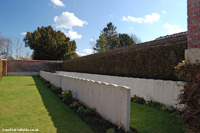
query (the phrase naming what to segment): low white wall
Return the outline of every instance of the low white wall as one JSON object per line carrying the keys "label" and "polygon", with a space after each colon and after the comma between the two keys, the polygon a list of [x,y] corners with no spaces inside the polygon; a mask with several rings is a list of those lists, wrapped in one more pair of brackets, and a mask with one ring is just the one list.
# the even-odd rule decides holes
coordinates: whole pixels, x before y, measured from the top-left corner
{"label": "low white wall", "polygon": [[71,72],[57,71],[56,73],[58,74],[71,76],[83,78],[92,80],[110,83],[119,85],[126,86],[130,87],[131,91],[131,97],[133,97],[135,95],[141,97],[142,97],[146,100],[151,100],[159,102],[170,106],[175,106],[173,107],[178,108],[178,106],[176,105],[178,102],[177,98],[183,88],[183,87],[179,85],[183,83],[184,82],[166,81],[162,80],[146,79],[134,78],[124,77],[112,76],[93,74],[81,73]]}
{"label": "low white wall", "polygon": [[8,72],[7,75],[10,76],[34,76],[39,75],[39,72]]}
{"label": "low white wall", "polygon": [[74,97],[90,108],[95,108],[96,110],[103,118],[108,120],[114,124],[117,125],[120,123],[127,133],[129,131],[130,119],[130,90],[128,87],[120,86],[103,82],[86,79],[76,77],[60,75],[41,71],[40,76],[49,81],[53,84],[63,89],[63,91],[72,90],[73,92]]}
{"label": "low white wall", "polygon": [[57,74],[53,73],[48,74],[50,75],[50,83],[57,87],[61,87],[61,76]]}
{"label": "low white wall", "polygon": [[41,71],[40,72],[40,76],[46,80],[50,82],[51,74],[52,73]]}

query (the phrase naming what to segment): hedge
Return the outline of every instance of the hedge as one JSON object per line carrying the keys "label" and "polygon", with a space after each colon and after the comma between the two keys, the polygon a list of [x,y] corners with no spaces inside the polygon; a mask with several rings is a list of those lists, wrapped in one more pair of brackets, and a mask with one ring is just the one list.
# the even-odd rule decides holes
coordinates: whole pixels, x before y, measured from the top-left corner
{"label": "hedge", "polygon": [[62,65],[62,70],[65,71],[79,72],[88,73],[108,75],[118,76],[122,76],[140,78],[156,79],[171,80],[179,80],[176,76],[174,67],[178,65],[178,63],[184,60],[184,52],[187,47],[187,34],[185,33],[179,34],[181,35],[169,37],[165,39],[157,40],[123,48],[113,50],[82,57],[70,60],[65,61]]}

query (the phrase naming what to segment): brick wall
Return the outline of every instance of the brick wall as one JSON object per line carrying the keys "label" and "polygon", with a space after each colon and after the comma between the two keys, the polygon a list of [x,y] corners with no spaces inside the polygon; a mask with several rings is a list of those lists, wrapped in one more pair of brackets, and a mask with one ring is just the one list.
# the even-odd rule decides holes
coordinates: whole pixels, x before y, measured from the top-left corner
{"label": "brick wall", "polygon": [[188,0],[188,6],[187,4],[188,8],[188,48],[200,48],[200,0]]}
{"label": "brick wall", "polygon": [[3,73],[3,63],[1,59],[0,60],[0,81],[2,79]]}
{"label": "brick wall", "polygon": [[[196,48],[189,50],[191,49],[186,50],[186,60],[189,57],[190,62],[193,63],[199,63],[200,61],[200,43],[200,0],[187,0],[188,4],[187,4],[188,22],[188,48]],[[196,73],[198,78],[200,81],[200,70],[197,72]]]}
{"label": "brick wall", "polygon": [[4,61],[3,62],[3,76],[6,76],[7,74],[6,63],[8,62]]}
{"label": "brick wall", "polygon": [[53,72],[58,69],[58,65],[57,61],[49,61],[33,60],[8,60],[8,72],[38,72],[42,70],[45,71]]}

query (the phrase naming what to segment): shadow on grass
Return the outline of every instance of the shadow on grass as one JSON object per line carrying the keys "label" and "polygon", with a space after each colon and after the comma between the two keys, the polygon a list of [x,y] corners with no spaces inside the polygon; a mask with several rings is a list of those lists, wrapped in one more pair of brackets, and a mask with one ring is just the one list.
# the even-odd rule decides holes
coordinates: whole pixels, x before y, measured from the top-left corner
{"label": "shadow on grass", "polygon": [[57,132],[61,133],[74,132],[83,132],[81,133],[87,132],[91,132],[91,131],[87,125],[71,110],[63,103],[59,100],[57,96],[46,87],[37,77],[33,77],[33,79],[37,88],[39,93],[40,93],[42,99],[45,107],[48,112],[49,112],[49,116],[50,116],[53,122],[55,127],[57,128]]}

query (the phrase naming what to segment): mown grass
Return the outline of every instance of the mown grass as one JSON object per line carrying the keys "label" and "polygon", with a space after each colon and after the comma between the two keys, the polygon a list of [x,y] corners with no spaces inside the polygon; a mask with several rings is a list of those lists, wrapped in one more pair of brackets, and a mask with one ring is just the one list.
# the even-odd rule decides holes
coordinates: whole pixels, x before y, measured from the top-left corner
{"label": "mown grass", "polygon": [[[66,133],[70,132],[77,133],[87,133],[92,132],[88,126],[73,112],[63,103],[57,98],[55,94],[50,91],[39,79],[35,77],[25,76],[17,76],[15,77],[4,77],[0,84],[0,133],[2,129],[16,128],[39,129],[40,132],[46,132],[51,133],[55,132]],[[179,117],[176,116],[163,111],[158,110],[150,107],[138,104],[131,102],[131,109],[130,126],[136,130],[141,133],[184,133]]]}
{"label": "mown grass", "polygon": [[88,126],[72,111],[53,94],[39,79],[35,77],[25,76],[18,76],[14,77],[4,77],[0,84],[0,133],[2,129],[16,128],[39,129],[40,132],[46,132],[51,133],[55,132],[66,133],[81,133],[79,132],[85,133],[92,132]]}
{"label": "mown grass", "polygon": [[132,102],[131,103],[131,109],[130,126],[135,129],[139,132],[142,133],[184,133],[181,122],[180,123],[180,118],[174,115],[167,112],[161,111],[157,109],[142,105]]}

